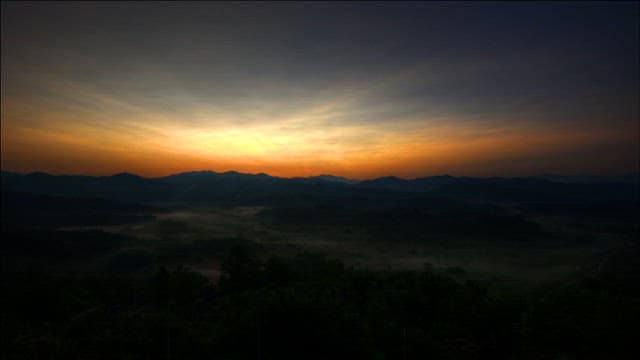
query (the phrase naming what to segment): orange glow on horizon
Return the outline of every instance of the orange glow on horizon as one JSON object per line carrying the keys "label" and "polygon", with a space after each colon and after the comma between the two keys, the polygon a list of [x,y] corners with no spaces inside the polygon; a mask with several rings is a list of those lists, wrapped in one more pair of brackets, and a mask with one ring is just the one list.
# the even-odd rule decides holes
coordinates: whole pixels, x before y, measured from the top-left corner
{"label": "orange glow on horizon", "polygon": [[[476,6],[450,11],[447,6],[398,6],[391,16],[380,16],[390,4],[371,12],[327,4],[316,9],[305,4],[252,6],[227,4],[186,4],[177,14],[174,6],[118,5],[44,4],[3,2],[0,125],[1,169],[7,171],[99,175],[127,172],[152,177],[197,170],[234,171],[288,177],[330,174],[356,179],[392,176],[411,178],[445,174],[457,176],[529,176],[543,173],[613,175],[639,171],[639,118],[637,68],[637,35],[628,30],[637,28],[637,6],[569,7],[551,18],[539,10],[509,6],[490,10],[511,15],[495,17],[495,26],[479,28]],[[564,34],[552,42],[547,38],[550,30]],[[546,26],[531,26],[537,17],[542,16]],[[314,16],[314,26],[300,20]]]}
{"label": "orange glow on horizon", "polygon": [[[560,153],[617,141],[622,138],[632,138],[625,132],[587,132],[579,133],[522,126],[509,129],[498,129],[458,128],[445,125],[423,128],[410,128],[394,131],[353,126],[326,128],[319,126],[292,131],[282,128],[282,124],[204,129],[165,127],[141,128],[134,132],[109,129],[99,129],[79,123],[57,125],[56,116],[50,116],[48,128],[28,128],[2,123],[2,169],[21,172],[42,171],[57,174],[109,175],[124,171],[151,177],[196,170],[211,170],[220,172],[232,170],[248,173],[266,173],[273,176],[289,177],[331,174],[357,179],[363,179],[392,175],[409,178],[440,174],[469,175],[518,175],[519,166],[526,172],[531,165],[518,159],[534,156],[541,158],[552,158]],[[580,171],[583,164],[577,160],[575,171]]]}

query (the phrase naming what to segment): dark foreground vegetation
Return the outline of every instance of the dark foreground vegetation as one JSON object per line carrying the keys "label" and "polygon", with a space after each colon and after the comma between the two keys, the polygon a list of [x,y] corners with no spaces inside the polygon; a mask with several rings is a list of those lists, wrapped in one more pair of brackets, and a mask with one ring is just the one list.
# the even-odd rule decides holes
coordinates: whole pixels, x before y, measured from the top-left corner
{"label": "dark foreground vegetation", "polygon": [[339,358],[386,359],[613,359],[635,358],[638,321],[640,317],[640,300],[635,289],[608,279],[605,271],[597,278],[566,286],[556,286],[518,295],[492,296],[478,283],[456,281],[439,272],[426,268],[422,271],[377,271],[354,269],[338,261],[312,255],[301,255],[291,258],[271,258],[264,262],[252,257],[244,247],[235,247],[222,265],[223,275],[217,284],[185,267],[162,269],[146,276],[110,275],[95,276],[49,275],[35,271],[2,274],[2,349],[4,359],[320,359]]}

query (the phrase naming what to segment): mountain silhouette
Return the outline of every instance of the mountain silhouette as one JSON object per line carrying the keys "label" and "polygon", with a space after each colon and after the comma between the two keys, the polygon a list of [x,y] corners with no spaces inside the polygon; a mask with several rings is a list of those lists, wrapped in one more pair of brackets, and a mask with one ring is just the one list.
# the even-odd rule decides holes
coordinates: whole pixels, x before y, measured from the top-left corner
{"label": "mountain silhouette", "polygon": [[609,200],[638,200],[638,177],[630,175],[611,177],[545,175],[532,177],[512,178],[493,177],[489,178],[461,177],[446,175],[407,179],[390,176],[361,181],[357,181],[331,175],[288,178],[276,177],[265,174],[246,174],[235,171],[219,172],[203,170],[151,178],[129,173],[120,173],[109,176],[53,175],[40,172],[25,174],[2,171],[1,176],[2,190],[57,196],[78,196],[107,198],[131,201],[165,201],[244,202],[251,203],[272,201],[276,199],[295,199],[302,201],[307,198],[363,196],[389,196],[389,191],[399,196],[403,193],[431,193],[490,201]]}

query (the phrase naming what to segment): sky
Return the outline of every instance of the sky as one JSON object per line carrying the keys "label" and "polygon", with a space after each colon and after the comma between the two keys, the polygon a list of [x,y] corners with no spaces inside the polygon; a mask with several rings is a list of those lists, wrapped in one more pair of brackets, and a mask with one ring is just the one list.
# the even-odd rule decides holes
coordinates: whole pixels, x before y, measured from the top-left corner
{"label": "sky", "polygon": [[613,175],[639,171],[639,2],[556,2],[296,3],[286,2],[54,3],[3,2],[1,30],[1,166],[3,171],[104,175],[127,171],[145,176],[161,176],[190,170],[236,171],[289,177],[331,174],[361,179],[392,175],[409,178],[443,174],[475,176],[526,176],[547,173]]}

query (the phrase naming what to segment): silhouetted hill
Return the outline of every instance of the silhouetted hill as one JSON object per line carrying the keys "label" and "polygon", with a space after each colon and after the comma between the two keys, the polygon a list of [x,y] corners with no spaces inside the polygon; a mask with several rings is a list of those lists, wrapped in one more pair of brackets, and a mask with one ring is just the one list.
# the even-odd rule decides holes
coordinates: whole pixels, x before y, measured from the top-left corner
{"label": "silhouetted hill", "polygon": [[22,176],[22,174],[15,172],[6,171],[2,171],[0,174],[1,174],[1,177],[0,177],[2,180],[7,179],[13,178]]}
{"label": "silhouetted hill", "polygon": [[329,196],[336,192],[344,193],[358,190],[345,183],[320,177],[312,178],[284,178],[274,177],[264,174],[245,174],[233,171],[218,173],[207,171],[198,171],[157,178],[145,178],[130,174],[120,174],[104,177],[53,175],[38,173],[24,175],[9,173],[2,175],[2,189],[39,194],[59,196],[82,196],[110,198],[131,201],[152,201],[225,202],[267,202],[283,199]]}
{"label": "silhouetted hill", "polygon": [[162,210],[157,207],[129,202],[115,201],[102,198],[80,197],[67,197],[44,195],[12,191],[3,189],[1,193],[2,224],[3,228],[7,226],[30,227],[84,226],[93,225],[116,224],[141,221],[150,219],[150,213]]}
{"label": "silhouetted hill", "polygon": [[638,201],[638,181],[629,176],[625,177],[597,177],[598,181],[585,181],[582,177],[576,178],[576,182],[568,182],[572,177],[563,178],[564,181],[553,181],[538,177],[518,178],[506,178],[494,177],[490,178],[454,177],[445,175],[407,180],[391,177],[386,177],[360,182],[358,186],[369,188],[381,188],[406,192],[432,192],[445,195],[481,201],[516,202],[527,201],[592,200],[621,200]]}
{"label": "silhouetted hill", "polygon": [[120,199],[130,201],[153,201],[168,197],[172,191],[169,187],[157,181],[131,174],[122,173],[111,176],[99,177],[75,175],[51,175],[43,173],[32,173],[16,176],[12,175],[6,176],[2,174],[2,189],[7,190],[57,196],[92,197]]}
{"label": "silhouetted hill", "polygon": [[149,179],[144,178],[134,174],[128,173],[119,173],[111,176],[105,177],[100,177],[103,181],[108,180],[113,183],[124,184],[122,185],[142,184],[148,182]]}
{"label": "silhouetted hill", "polygon": [[[442,176],[423,177],[411,180],[394,177],[385,177],[353,183],[348,179],[327,175],[305,178],[283,178],[270,176],[266,174],[245,174],[233,171],[218,173],[210,171],[196,171],[155,178],[146,178],[127,173],[101,177],[70,175],[51,175],[43,173],[32,173],[24,175],[2,171],[2,189],[7,190],[59,196],[96,197],[148,202],[176,201],[207,202],[260,203],[278,201],[289,201],[300,202],[310,199],[340,199],[401,197],[409,193],[432,193],[481,201],[512,202],[555,201],[600,201],[605,200],[628,201],[638,201],[638,180],[632,175],[617,177],[587,177],[562,177],[554,176],[519,178],[486,178]],[[558,181],[549,180],[557,177]]]}
{"label": "silhouetted hill", "polygon": [[546,174],[541,175],[534,177],[541,179],[557,182],[570,183],[627,183],[638,182],[640,178],[640,173],[630,173],[617,176],[610,176],[584,175],[568,175]]}
{"label": "silhouetted hill", "polygon": [[311,180],[327,181],[339,183],[352,184],[358,183],[358,181],[356,180],[346,178],[332,175],[328,175],[324,174],[318,176],[305,178]]}
{"label": "silhouetted hill", "polygon": [[393,176],[383,177],[370,180],[366,180],[357,184],[361,187],[372,188],[381,188],[397,190],[411,190],[413,184],[411,180],[407,180],[398,178]]}
{"label": "silhouetted hill", "polygon": [[187,172],[170,175],[169,176],[156,178],[158,180],[168,182],[188,182],[206,179],[218,175],[218,173],[211,171],[201,170],[203,171],[197,171]]}

